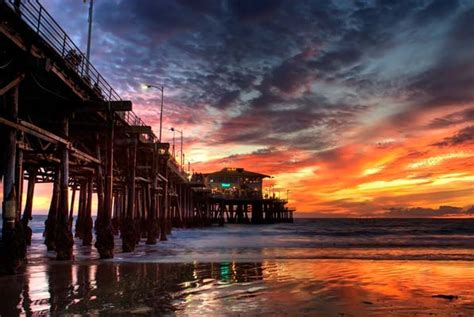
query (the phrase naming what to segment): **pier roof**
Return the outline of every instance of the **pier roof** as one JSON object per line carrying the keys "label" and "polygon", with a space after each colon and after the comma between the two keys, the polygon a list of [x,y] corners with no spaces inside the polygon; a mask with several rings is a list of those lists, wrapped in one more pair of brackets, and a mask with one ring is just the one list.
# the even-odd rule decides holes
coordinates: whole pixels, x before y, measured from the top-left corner
{"label": "pier roof", "polygon": [[240,176],[255,177],[266,178],[270,178],[270,176],[268,175],[250,171],[248,171],[243,168],[230,168],[226,167],[219,171],[214,172],[206,174],[209,176]]}

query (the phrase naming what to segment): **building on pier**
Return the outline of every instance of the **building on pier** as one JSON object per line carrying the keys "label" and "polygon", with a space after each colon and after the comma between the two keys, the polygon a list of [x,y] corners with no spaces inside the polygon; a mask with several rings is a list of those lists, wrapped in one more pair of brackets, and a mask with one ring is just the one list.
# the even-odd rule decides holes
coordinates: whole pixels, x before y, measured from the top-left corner
{"label": "building on pier", "polygon": [[212,221],[220,223],[252,223],[256,224],[286,222],[293,222],[293,210],[286,207],[288,201],[273,196],[263,195],[263,180],[272,176],[246,170],[242,168],[225,168],[221,170],[203,175],[205,185],[210,194],[209,198],[211,202],[210,215]]}
{"label": "building on pier", "polygon": [[270,176],[254,172],[248,171],[242,168],[224,168],[224,169],[206,175],[206,184],[211,190],[213,196],[216,197],[236,199],[241,198],[255,198],[259,199],[263,198],[262,194],[263,178],[270,178]]}

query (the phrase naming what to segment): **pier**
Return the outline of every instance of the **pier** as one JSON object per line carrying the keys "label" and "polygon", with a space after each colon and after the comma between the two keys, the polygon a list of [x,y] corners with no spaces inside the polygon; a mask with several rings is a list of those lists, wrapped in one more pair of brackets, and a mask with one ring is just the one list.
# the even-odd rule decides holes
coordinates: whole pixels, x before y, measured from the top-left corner
{"label": "pier", "polygon": [[[3,187],[2,219],[3,223],[0,260],[2,273],[13,273],[26,259],[27,246],[31,243],[31,231],[29,223],[33,216],[35,183],[52,183],[51,201],[44,231],[44,242],[50,251],[55,250],[57,260],[70,260],[74,258],[73,247],[76,238],[84,245],[92,245],[94,241],[101,259],[113,258],[115,236],[121,235],[123,252],[132,252],[140,241],[151,244],[166,240],[173,227],[185,228],[220,223],[268,223],[292,221],[292,211],[285,207],[287,201],[274,197],[227,198],[216,195],[202,175],[189,175],[169,152],[170,145],[157,138],[151,127],[135,114],[131,100],[124,101],[38,1],[0,0],[0,151],[4,156],[1,161],[0,171]],[[97,196],[97,217],[94,224],[92,218],[92,196]],[[25,193],[27,202],[22,206],[22,198]],[[26,193],[22,192],[26,181]]]}

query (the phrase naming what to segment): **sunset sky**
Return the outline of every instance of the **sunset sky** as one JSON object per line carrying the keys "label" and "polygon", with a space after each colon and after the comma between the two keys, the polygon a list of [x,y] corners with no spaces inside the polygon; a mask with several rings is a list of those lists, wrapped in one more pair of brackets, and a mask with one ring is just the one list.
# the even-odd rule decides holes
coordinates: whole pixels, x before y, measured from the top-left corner
{"label": "sunset sky", "polygon": [[[427,215],[450,215],[454,210],[442,206],[470,208],[474,200],[474,1],[367,1],[187,0],[136,1],[98,0],[95,5],[91,60],[124,98],[132,100],[135,112],[158,132],[160,91],[142,91],[141,83],[163,84],[165,88],[164,141],[171,141],[170,126],[184,131],[185,154],[196,171],[209,172],[226,167],[241,167],[275,176],[266,184],[274,184],[284,198],[289,188],[290,204],[300,212],[320,216],[357,216],[380,215],[394,208],[403,214],[422,212]],[[41,1],[81,48],[85,48],[88,5],[80,1],[48,0]]]}

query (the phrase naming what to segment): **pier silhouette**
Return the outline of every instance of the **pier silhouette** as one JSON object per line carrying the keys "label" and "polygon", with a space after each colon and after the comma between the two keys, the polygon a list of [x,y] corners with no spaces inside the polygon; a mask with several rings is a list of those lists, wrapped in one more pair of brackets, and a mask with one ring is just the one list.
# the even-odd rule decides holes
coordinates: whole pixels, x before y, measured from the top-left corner
{"label": "pier silhouette", "polygon": [[[1,67],[0,88],[0,150],[4,155],[0,168],[3,185],[4,199],[2,206],[3,224],[0,261],[2,265],[2,273],[14,273],[26,258],[27,246],[31,241],[29,222],[32,218],[35,183],[52,183],[51,202],[44,230],[45,243],[48,249],[56,251],[57,260],[73,260],[74,228],[76,237],[82,240],[82,245],[92,245],[95,230],[95,244],[101,259],[113,258],[114,236],[121,234],[123,252],[131,252],[142,239],[148,244],[156,244],[158,240],[166,240],[173,227],[190,227],[229,222],[251,217],[253,223],[271,223],[292,220],[292,211],[284,207],[287,202],[273,197],[251,201],[235,201],[231,203],[213,195],[202,179],[190,176],[169,152],[170,145],[159,140],[149,125],[133,112],[132,102],[122,98],[90,62],[68,35],[38,1],[5,0],[0,2]],[[94,224],[92,218],[92,196],[97,196],[97,217]],[[231,206],[237,206],[239,218],[225,216]],[[22,207],[23,183],[27,180],[26,203]],[[268,217],[261,216],[263,209]]]}

